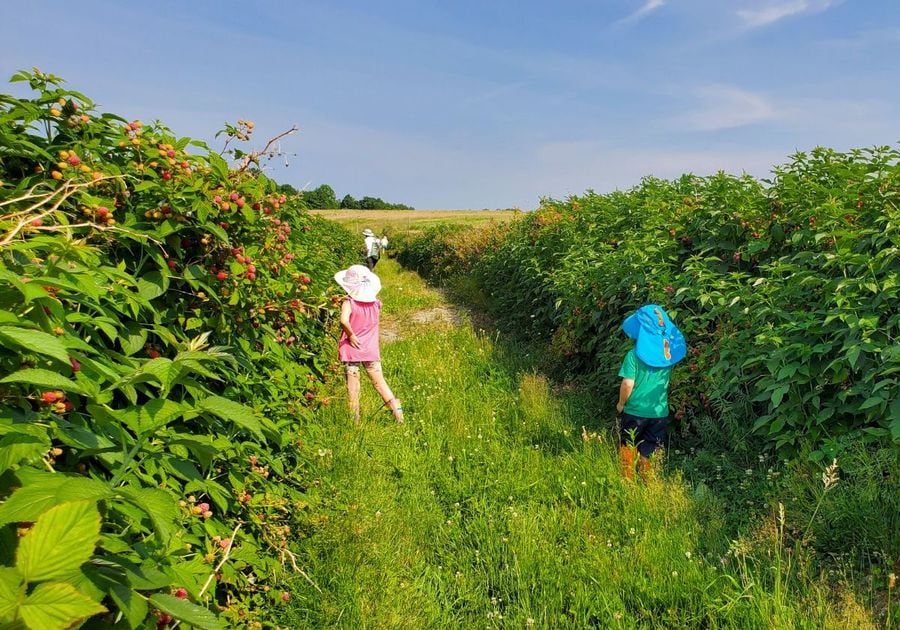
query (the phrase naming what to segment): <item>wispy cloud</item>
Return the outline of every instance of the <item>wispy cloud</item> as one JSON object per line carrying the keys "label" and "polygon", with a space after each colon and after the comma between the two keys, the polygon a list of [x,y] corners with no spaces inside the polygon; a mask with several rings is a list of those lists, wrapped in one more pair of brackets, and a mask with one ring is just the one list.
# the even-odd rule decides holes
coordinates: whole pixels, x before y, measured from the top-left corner
{"label": "wispy cloud", "polygon": [[806,13],[816,13],[824,11],[838,4],[843,0],[789,0],[791,1],[772,2],[752,8],[739,9],[736,13],[747,28],[757,28],[769,25],[786,18]]}
{"label": "wispy cloud", "polygon": [[624,25],[634,23],[642,19],[660,8],[666,4],[668,0],[646,0],[642,6],[629,15],[617,21],[614,25]]}
{"label": "wispy cloud", "polygon": [[713,131],[741,127],[778,118],[780,113],[763,95],[729,85],[708,85],[699,89],[697,94],[698,100],[701,104],[699,108],[676,119],[676,124],[682,128],[701,131]]}

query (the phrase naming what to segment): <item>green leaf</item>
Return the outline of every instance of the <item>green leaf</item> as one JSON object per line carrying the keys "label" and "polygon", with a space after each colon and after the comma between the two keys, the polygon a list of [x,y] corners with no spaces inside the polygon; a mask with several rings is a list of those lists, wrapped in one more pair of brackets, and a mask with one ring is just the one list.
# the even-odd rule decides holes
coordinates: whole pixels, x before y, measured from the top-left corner
{"label": "green leaf", "polygon": [[788,392],[789,388],[788,386],[779,386],[772,392],[771,397],[771,402],[773,407],[778,407],[782,401],[785,394]]}
{"label": "green leaf", "polygon": [[142,596],[130,588],[124,585],[117,584],[111,587],[109,593],[116,605],[123,614],[125,619],[131,628],[137,628],[146,617],[148,613],[149,609],[146,599]]}
{"label": "green leaf", "polygon": [[125,500],[141,509],[148,515],[158,537],[163,544],[167,545],[177,527],[178,511],[176,500],[172,495],[163,490],[155,488],[137,488],[126,486],[117,490]]}
{"label": "green leaf", "polygon": [[35,435],[31,432],[8,432],[0,441],[0,474],[19,464],[23,460],[34,461],[40,459],[51,447],[50,439],[45,430],[43,430],[43,435]]}
{"label": "green leaf", "polygon": [[0,620],[12,618],[19,603],[19,598],[23,593],[24,582],[21,574],[15,567],[0,567]]}
{"label": "green leaf", "polygon": [[0,383],[23,383],[47,389],[56,389],[73,393],[83,394],[83,390],[77,383],[66,378],[54,372],[48,370],[36,368],[27,368],[16,372],[7,376],[0,381]]}
{"label": "green leaf", "polygon": [[125,326],[125,330],[119,337],[120,342],[123,353],[127,356],[131,356],[140,351],[146,344],[148,332],[145,328],[134,322],[130,322]]}
{"label": "green leaf", "polygon": [[35,353],[49,356],[63,363],[68,363],[69,357],[64,345],[57,337],[41,331],[8,326],[2,326],[0,330],[0,342],[7,346],[20,347]]}
{"label": "green leaf", "polygon": [[218,630],[222,628],[216,616],[209,610],[185,600],[167,594],[157,593],[150,597],[150,604],[160,610],[171,615],[178,620],[191,625],[201,630]]}
{"label": "green leaf", "polygon": [[154,399],[141,406],[139,414],[139,431],[142,433],[149,433],[165,426],[169,423],[184,415],[188,411],[193,409],[188,405],[166,399],[160,398]]}
{"label": "green leaf", "polygon": [[52,508],[41,516],[32,528],[22,539],[18,548],[16,565],[28,582],[36,582],[57,579],[75,571],[92,556],[100,534],[100,515],[95,502],[90,500],[81,500],[61,504]]}
{"label": "green leaf", "polygon": [[264,439],[262,433],[259,420],[251,408],[219,396],[212,395],[198,402],[198,408],[205,410],[225,420],[233,422],[239,426],[249,431],[255,436],[260,439]]}
{"label": "green leaf", "polygon": [[860,410],[864,410],[873,407],[878,406],[885,402],[885,399],[879,396],[874,396],[865,400],[858,408]]}
{"label": "green leaf", "polygon": [[64,630],[72,627],[80,621],[97,614],[106,612],[106,608],[78,591],[71,585],[65,583],[57,582],[38,585],[25,601],[20,609],[20,615],[31,630]]}
{"label": "green leaf", "polygon": [[138,291],[140,295],[149,301],[164,294],[168,287],[168,279],[164,277],[157,270],[146,274],[138,279]]}
{"label": "green leaf", "polygon": [[40,516],[52,508],[69,501],[89,500],[94,501],[106,498],[113,494],[107,485],[99,481],[81,477],[69,477],[62,474],[38,473],[34,478],[30,479],[0,506],[0,525],[12,522],[33,522],[38,520]]}

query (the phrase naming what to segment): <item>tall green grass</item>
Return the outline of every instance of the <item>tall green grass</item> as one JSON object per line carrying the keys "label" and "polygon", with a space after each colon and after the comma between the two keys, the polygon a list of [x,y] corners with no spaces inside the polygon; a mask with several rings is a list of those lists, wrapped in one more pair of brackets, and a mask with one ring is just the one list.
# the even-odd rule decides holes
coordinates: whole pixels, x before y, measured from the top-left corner
{"label": "tall green grass", "polygon": [[441,304],[440,298],[412,275],[400,275],[394,261],[384,261],[377,267],[384,281],[386,308],[402,331],[400,340],[383,346],[384,373],[408,412],[406,424],[395,424],[370,387],[364,388],[362,425],[356,426],[342,404],[342,380],[335,380],[335,400],[309,428],[310,439],[321,447],[312,485],[335,492],[334,509],[293,545],[308,579],[297,577],[280,623],[292,627],[400,628],[526,628],[530,627],[667,628],[773,628],[874,627],[868,611],[850,589],[834,594],[810,565],[807,551],[784,543],[783,524],[776,511],[740,540],[730,540],[722,518],[730,506],[700,485],[693,489],[677,474],[657,477],[647,483],[627,483],[619,477],[615,443],[591,391],[555,389],[535,368],[538,357],[475,330],[471,324],[415,323],[390,301],[413,309]]}

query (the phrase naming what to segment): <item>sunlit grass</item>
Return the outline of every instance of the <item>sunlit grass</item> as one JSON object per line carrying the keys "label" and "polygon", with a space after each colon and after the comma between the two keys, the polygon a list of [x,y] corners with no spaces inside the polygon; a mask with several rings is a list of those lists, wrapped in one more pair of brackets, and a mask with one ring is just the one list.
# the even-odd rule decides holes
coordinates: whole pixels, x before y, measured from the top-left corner
{"label": "sunlit grass", "polygon": [[384,281],[385,314],[402,328],[400,340],[383,344],[384,373],[408,412],[406,424],[395,424],[370,386],[364,386],[362,424],[355,427],[344,405],[341,379],[334,381],[334,402],[316,418],[316,438],[328,452],[315,474],[338,493],[340,504],[307,539],[297,541],[298,559],[322,593],[298,577],[282,625],[360,628],[488,627],[713,628],[837,628],[847,621],[870,623],[867,610],[846,593],[847,603],[833,602],[817,577],[810,575],[797,556],[791,562],[776,527],[763,527],[753,540],[733,544],[726,535],[722,516],[729,506],[708,492],[695,491],[676,474],[637,484],[620,479],[614,438],[602,428],[610,419],[598,417],[591,391],[556,391],[525,349],[505,345],[465,323],[409,323],[415,311],[443,306],[442,297],[389,260],[377,267]]}

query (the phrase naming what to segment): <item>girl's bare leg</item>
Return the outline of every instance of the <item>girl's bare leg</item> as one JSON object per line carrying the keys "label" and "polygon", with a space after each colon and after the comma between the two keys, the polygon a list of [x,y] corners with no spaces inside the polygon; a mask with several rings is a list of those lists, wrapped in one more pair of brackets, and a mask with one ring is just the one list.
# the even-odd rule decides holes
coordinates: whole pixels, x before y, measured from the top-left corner
{"label": "girl's bare leg", "polygon": [[367,374],[371,379],[376,390],[390,409],[398,422],[404,422],[404,417],[403,410],[400,401],[395,398],[392,391],[384,378],[380,363],[371,363],[366,365]]}
{"label": "girl's bare leg", "polygon": [[354,415],[354,422],[360,423],[360,373],[358,367],[353,366],[349,366],[346,373],[349,404],[349,408]]}

